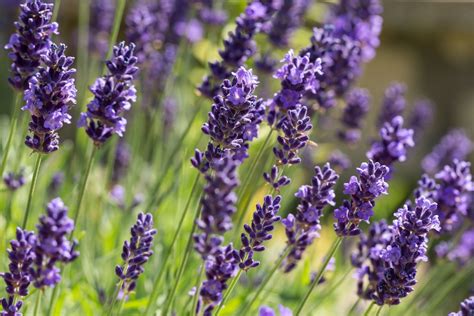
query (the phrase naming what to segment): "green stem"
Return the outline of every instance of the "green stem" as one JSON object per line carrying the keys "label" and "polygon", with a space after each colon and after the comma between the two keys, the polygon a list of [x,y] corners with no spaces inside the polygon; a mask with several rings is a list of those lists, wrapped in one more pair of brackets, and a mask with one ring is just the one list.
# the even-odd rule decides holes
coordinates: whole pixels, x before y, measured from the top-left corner
{"label": "green stem", "polygon": [[384,305],[383,305],[379,307],[376,313],[376,316],[379,316],[382,310]]}
{"label": "green stem", "polygon": [[352,315],[361,301],[361,299],[359,296],[358,298],[355,302],[351,308],[348,312],[347,314],[348,316]]}
{"label": "green stem", "polygon": [[238,282],[242,273],[243,269],[239,269],[238,273],[233,279],[231,283],[226,291],[224,296],[217,309],[215,313],[216,316],[218,316],[221,310],[225,305],[225,303],[230,296],[234,288]]}
{"label": "green stem", "polygon": [[326,269],[326,268],[334,254],[342,242],[343,238],[341,237],[337,237],[335,241],[333,243],[330,249],[328,254],[325,257],[325,259],[322,266],[318,272],[317,276],[316,277],[300,304],[296,311],[295,315],[298,316],[302,311],[309,298],[317,284],[319,284],[320,281]]}
{"label": "green stem", "polygon": [[22,228],[25,229],[27,225],[28,220],[31,209],[31,206],[36,186],[37,179],[39,174],[40,167],[42,159],[42,155],[41,153],[37,153],[37,157],[34,169],[33,177],[32,180],[28,197],[26,209],[22,225]]}
{"label": "green stem", "polygon": [[116,286],[114,290],[113,296],[111,297],[111,301],[109,301],[109,307],[106,315],[110,316],[111,314],[112,316],[113,312],[115,305],[117,301],[117,296],[118,298],[119,291],[122,285],[122,281],[120,281]]}
{"label": "green stem", "polygon": [[[118,0],[117,2],[117,6],[115,12],[114,20],[111,34],[109,42],[109,48],[106,59],[109,60],[111,57],[113,52],[113,48],[116,43],[121,24],[124,11],[126,3],[126,0]],[[105,72],[106,67],[104,63],[103,73],[104,72]]]}
{"label": "green stem", "polygon": [[51,316],[54,309],[55,302],[58,292],[59,284],[57,284],[53,289],[50,302],[47,313],[48,316]]}
{"label": "green stem", "polygon": [[201,264],[200,272],[196,281],[196,291],[194,297],[193,295],[193,300],[191,314],[192,315],[196,313],[198,300],[200,291],[201,281],[204,275],[205,269],[205,263]]}
{"label": "green stem", "polygon": [[72,239],[75,231],[75,229],[78,225],[77,221],[79,217],[83,200],[84,198],[85,191],[89,177],[90,173],[94,160],[97,150],[97,146],[93,145],[86,168],[85,173],[83,173],[82,177],[79,191],[79,195],[76,201],[77,201],[74,211],[74,224],[75,222],[74,229],[70,235],[70,239]]}
{"label": "green stem", "polygon": [[185,205],[185,207],[180,219],[178,226],[173,236],[171,244],[166,252],[162,261],[162,267],[154,283],[151,295],[146,307],[145,315],[150,315],[152,305],[154,304],[158,295],[159,285],[162,276],[166,268],[168,260],[173,249],[177,241],[181,231],[183,224],[188,212],[190,204],[198,186],[199,179],[201,174],[199,172],[195,179],[189,196]]}
{"label": "green stem", "polygon": [[179,267],[178,274],[174,283],[172,289],[167,296],[163,316],[167,315],[170,308],[180,280],[182,276],[191,252],[193,237],[194,233],[196,229],[196,222],[199,216],[200,212],[200,205],[202,204],[198,203],[193,220],[193,224],[192,229],[188,237],[184,255]]}
{"label": "green stem", "polygon": [[53,11],[53,14],[51,20],[53,22],[57,21],[57,19],[59,11],[61,4],[61,0],[55,0]]}
{"label": "green stem", "polygon": [[366,316],[370,315],[370,313],[372,309],[375,305],[375,302],[371,302],[371,303],[367,309],[364,314],[364,316]]}
{"label": "green stem", "polygon": [[13,138],[15,133],[18,120],[19,113],[21,101],[22,99],[22,94],[20,93],[16,93],[12,115],[11,120],[9,133],[6,145],[3,154],[3,156],[0,168],[0,177],[3,177],[3,173],[4,173],[8,157],[12,143]]}
{"label": "green stem", "polygon": [[260,285],[249,303],[245,305],[243,312],[239,315],[249,315],[248,311],[249,312],[253,304],[255,303],[266,286],[275,274],[275,273],[281,265],[283,261],[287,256],[292,248],[287,246],[276,262],[269,274],[266,277]]}
{"label": "green stem", "polygon": [[38,291],[35,304],[34,311],[34,316],[37,316],[38,314],[39,308],[40,310],[40,305],[42,293],[43,291],[41,290],[39,291]]}

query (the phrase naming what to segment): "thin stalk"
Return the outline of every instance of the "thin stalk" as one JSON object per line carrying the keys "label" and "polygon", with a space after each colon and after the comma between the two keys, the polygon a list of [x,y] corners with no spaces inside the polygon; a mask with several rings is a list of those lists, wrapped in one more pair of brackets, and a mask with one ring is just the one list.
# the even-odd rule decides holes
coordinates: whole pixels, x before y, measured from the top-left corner
{"label": "thin stalk", "polygon": [[112,295],[111,300],[109,303],[109,307],[107,313],[107,315],[112,315],[113,313],[114,308],[117,301],[117,296],[118,298],[119,291],[122,285],[122,282],[124,281],[120,281],[116,286],[114,290],[113,297]]}
{"label": "thin stalk", "polygon": [[9,154],[12,143],[13,138],[15,133],[18,120],[22,94],[20,93],[16,93],[11,121],[9,133],[6,145],[3,154],[3,156],[0,168],[0,177],[2,177],[5,170],[6,165],[8,156]]}
{"label": "thin stalk", "polygon": [[51,20],[53,22],[57,21],[57,19],[59,11],[61,4],[61,0],[55,0],[53,11],[53,14]]}
{"label": "thin stalk", "polygon": [[297,316],[301,313],[303,309],[314,289],[321,279],[326,269],[326,268],[334,254],[342,242],[343,238],[341,237],[337,237],[327,255],[326,256],[322,266],[318,272],[317,276],[316,277],[300,304],[296,311],[295,315]]}
{"label": "thin stalk", "polygon": [[40,310],[40,305],[42,293],[44,291],[40,290],[39,290],[37,294],[34,310],[34,316],[37,316],[38,314],[39,308]]}
{"label": "thin stalk", "polygon": [[[322,301],[327,297],[333,293],[334,293],[335,290],[338,289],[340,285],[342,285],[346,278],[350,273],[352,271],[352,267],[348,269],[344,274],[335,284],[325,291],[324,291],[322,296],[317,298],[319,298]],[[317,304],[314,306],[312,306],[311,310],[313,311],[317,309],[317,308],[321,306],[321,304]]]}
{"label": "thin stalk", "polygon": [[118,309],[117,315],[121,315],[122,311],[124,307],[125,301],[125,299],[122,299],[119,306],[119,311]]}
{"label": "thin stalk", "polygon": [[253,304],[255,303],[266,286],[275,274],[275,273],[281,265],[283,261],[287,256],[292,248],[287,246],[276,262],[269,274],[266,277],[260,285],[249,303],[245,306],[243,311],[240,315],[249,315],[248,311],[249,312]]}
{"label": "thin stalk", "polygon": [[166,268],[171,253],[177,241],[181,231],[185,218],[187,215],[192,198],[193,197],[198,186],[199,179],[201,174],[199,172],[195,179],[189,196],[185,205],[185,207],[181,217],[177,228],[173,236],[171,244],[166,252],[162,261],[162,267],[157,277],[154,282],[152,292],[148,301],[145,312],[145,315],[149,315],[151,311],[151,308],[154,303],[159,292],[158,293],[159,288],[159,284]]}
{"label": "thin stalk", "polygon": [[[107,55],[107,60],[111,58],[113,52],[113,48],[117,40],[118,35],[126,3],[126,0],[118,0],[117,3],[112,30],[109,42],[109,49]],[[105,71],[106,67],[104,63],[103,74]]]}
{"label": "thin stalk", "polygon": [[42,160],[42,155],[41,153],[37,153],[37,157],[34,169],[33,177],[32,180],[28,197],[26,209],[22,225],[23,230],[24,229],[26,228],[31,208],[32,201],[36,186],[37,179],[39,174],[41,162]]}
{"label": "thin stalk", "polygon": [[55,303],[58,292],[59,284],[57,284],[53,289],[49,306],[48,305],[47,315],[50,316],[52,315],[52,313]]}
{"label": "thin stalk", "polygon": [[379,307],[377,311],[376,316],[379,316],[384,306],[385,305],[383,305]]}
{"label": "thin stalk", "polygon": [[348,316],[352,315],[361,301],[361,299],[359,296],[358,298],[355,302],[351,308],[348,312],[347,314]]}
{"label": "thin stalk", "polygon": [[205,269],[205,265],[206,264],[202,263],[200,268],[200,272],[196,281],[196,291],[194,296],[193,299],[191,314],[195,314],[196,312],[199,294],[200,291],[201,281],[204,275]]}
{"label": "thin stalk", "polygon": [[367,309],[364,314],[364,316],[366,316],[370,315],[370,313],[372,309],[375,305],[375,302],[371,302],[371,303]]}
{"label": "thin stalk", "polygon": [[174,283],[172,289],[167,296],[166,303],[163,314],[165,316],[167,315],[170,307],[174,298],[180,280],[182,276],[191,251],[192,246],[193,236],[197,226],[196,223],[200,213],[200,208],[201,204],[199,202],[198,204],[193,221],[192,229],[188,237],[184,255],[179,267],[178,274]]}
{"label": "thin stalk", "polygon": [[238,282],[242,273],[243,269],[239,269],[238,273],[233,279],[231,283],[226,291],[224,296],[217,309],[215,313],[216,316],[218,316],[221,310],[225,305],[225,303],[231,294],[234,288]]}
{"label": "thin stalk", "polygon": [[86,169],[82,176],[78,197],[76,201],[77,201],[74,211],[74,224],[75,222],[74,229],[70,235],[70,239],[72,239],[75,231],[75,228],[78,226],[77,221],[78,220],[81,209],[82,204],[84,197],[85,191],[89,177],[90,173],[94,160],[97,151],[97,147],[94,145],[90,153],[89,159],[87,165],[86,164]]}

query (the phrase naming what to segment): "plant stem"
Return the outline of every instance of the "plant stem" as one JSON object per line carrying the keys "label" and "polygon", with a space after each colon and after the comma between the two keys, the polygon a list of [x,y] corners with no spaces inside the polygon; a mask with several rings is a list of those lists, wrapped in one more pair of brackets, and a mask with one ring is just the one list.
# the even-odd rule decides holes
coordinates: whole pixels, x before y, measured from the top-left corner
{"label": "plant stem", "polygon": [[351,308],[348,312],[347,315],[349,316],[353,314],[353,313],[356,309],[361,300],[361,299],[359,296],[358,298],[355,302]]}
{"label": "plant stem", "polygon": [[379,316],[384,306],[385,305],[383,305],[379,307],[376,313],[376,316]]}
{"label": "plant stem", "polygon": [[178,286],[191,251],[192,246],[193,236],[197,226],[196,223],[200,213],[200,208],[201,204],[198,203],[193,220],[193,224],[192,229],[188,237],[184,255],[179,267],[178,274],[174,283],[172,289],[167,296],[166,300],[166,304],[164,309],[163,316],[167,315],[175,294]]}
{"label": "plant stem", "polygon": [[94,160],[97,150],[97,146],[96,148],[95,144],[91,150],[88,162],[86,166],[85,174],[83,172],[78,197],[76,201],[77,201],[74,211],[74,224],[75,222],[74,228],[70,235],[70,239],[72,239],[75,231],[75,229],[78,225],[77,221],[81,210],[81,206],[84,198],[85,191],[90,173]]}
{"label": "plant stem", "polygon": [[158,294],[159,284],[166,268],[171,253],[177,241],[181,231],[184,221],[189,209],[190,204],[197,188],[199,180],[201,173],[198,173],[195,179],[190,193],[186,203],[177,228],[173,236],[173,238],[169,248],[164,255],[162,262],[162,267],[154,283],[151,295],[146,307],[145,315],[149,315],[151,311],[151,307],[155,302]]}
{"label": "plant stem", "polygon": [[52,313],[54,306],[56,298],[56,297],[58,293],[59,284],[57,284],[53,289],[53,291],[51,297],[50,303],[48,308],[47,315],[50,316],[52,315]]}
{"label": "plant stem", "polygon": [[34,316],[37,316],[38,314],[38,312],[40,308],[40,304],[42,293],[44,291],[40,290],[39,290],[37,294],[34,310]]}
{"label": "plant stem", "polygon": [[53,11],[52,17],[51,20],[53,22],[57,21],[57,19],[59,11],[61,4],[61,0],[55,0]]}
{"label": "plant stem", "polygon": [[364,316],[366,316],[370,315],[370,313],[372,309],[375,305],[375,302],[371,302],[371,303],[367,309],[364,314]]}
{"label": "plant stem", "polygon": [[287,246],[282,253],[270,272],[263,281],[260,285],[256,292],[249,303],[245,305],[243,312],[239,314],[241,315],[249,315],[248,311],[249,312],[252,306],[257,300],[262,292],[273,276],[289,253],[291,249],[292,248]]}
{"label": "plant stem", "polygon": [[217,309],[215,313],[216,316],[218,316],[220,311],[225,305],[225,303],[231,294],[234,288],[238,282],[242,273],[243,269],[239,269],[238,273],[233,279],[231,283],[226,291],[224,296]]}
{"label": "plant stem", "polygon": [[[112,30],[109,42],[109,48],[106,59],[109,60],[111,57],[113,52],[113,48],[116,43],[121,24],[124,11],[126,3],[126,0],[118,0],[117,3]],[[105,72],[106,66],[104,63],[103,73]]]}
{"label": "plant stem", "polygon": [[205,263],[202,263],[200,268],[200,272],[196,281],[196,292],[193,298],[192,308],[191,313],[191,315],[196,313],[197,306],[200,289],[201,284],[200,284],[205,271]]}
{"label": "plant stem", "polygon": [[22,228],[25,229],[27,225],[28,220],[30,211],[31,211],[31,207],[32,201],[36,186],[37,179],[39,174],[41,162],[42,160],[42,155],[41,153],[37,153],[37,157],[35,165],[34,170],[33,176],[29,192],[26,209],[22,225]]}
{"label": "plant stem", "polygon": [[318,272],[317,276],[316,277],[300,304],[296,311],[295,315],[297,316],[301,313],[303,309],[314,289],[321,279],[326,269],[326,268],[334,254],[342,242],[343,238],[341,237],[337,237],[335,241],[333,243],[330,249],[328,254],[325,257],[325,259],[322,266]]}
{"label": "plant stem", "polygon": [[3,177],[3,173],[4,173],[8,157],[12,143],[13,138],[15,133],[18,120],[19,113],[22,94],[20,93],[16,93],[14,101],[14,105],[11,120],[9,133],[6,145],[4,149],[3,156],[0,168],[0,177]]}

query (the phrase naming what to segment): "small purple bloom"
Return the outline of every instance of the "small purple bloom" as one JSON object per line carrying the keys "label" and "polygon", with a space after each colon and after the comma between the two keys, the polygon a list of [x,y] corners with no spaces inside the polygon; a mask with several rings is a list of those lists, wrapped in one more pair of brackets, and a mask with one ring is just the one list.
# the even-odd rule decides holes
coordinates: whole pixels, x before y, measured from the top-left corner
{"label": "small purple bloom", "polygon": [[338,135],[340,139],[350,144],[353,144],[358,142],[360,138],[360,129],[362,126],[362,119],[365,117],[369,110],[370,100],[370,95],[368,91],[364,89],[352,89],[347,95],[345,99],[346,101],[346,106],[342,115],[341,121],[344,126],[344,129],[339,131]]}
{"label": "small purple bloom", "polygon": [[13,172],[8,172],[3,178],[3,180],[5,184],[10,191],[15,191],[22,187],[26,182],[23,169],[18,173],[16,174]]}
{"label": "small purple bloom", "polygon": [[391,122],[394,118],[398,116],[402,116],[404,110],[406,106],[406,101],[405,97],[406,91],[406,85],[399,83],[393,83],[385,90],[384,99],[379,116],[378,123],[380,128],[387,122]]}
{"label": "small purple bloom", "polygon": [[472,316],[474,313],[474,296],[472,296],[465,299],[465,300],[461,302],[460,307],[460,311],[458,312],[453,312],[448,314],[448,316]]}

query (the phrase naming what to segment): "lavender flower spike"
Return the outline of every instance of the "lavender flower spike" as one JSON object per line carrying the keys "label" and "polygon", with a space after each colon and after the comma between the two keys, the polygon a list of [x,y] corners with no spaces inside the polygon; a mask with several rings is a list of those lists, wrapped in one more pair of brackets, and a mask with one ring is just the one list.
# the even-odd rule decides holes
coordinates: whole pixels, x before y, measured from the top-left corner
{"label": "lavender flower spike", "polygon": [[384,98],[379,117],[378,121],[379,127],[382,127],[385,122],[391,122],[394,118],[398,116],[402,116],[404,110],[406,106],[406,101],[405,97],[406,91],[406,86],[403,84],[395,82],[390,85],[385,91]]}
{"label": "lavender flower spike", "polygon": [[297,208],[296,216],[289,214],[287,218],[282,221],[285,226],[286,235],[288,239],[287,244],[292,248],[283,265],[283,269],[287,273],[294,269],[301,258],[306,248],[311,245],[314,239],[319,236],[319,232],[321,228],[320,219],[323,215],[322,211],[328,205],[334,205],[335,194],[333,189],[339,177],[334,170],[330,167],[329,163],[326,163],[323,168],[315,167],[315,175],[312,179],[311,185],[305,185],[301,186],[295,195],[300,201]]}
{"label": "lavender flower spike", "polygon": [[277,216],[280,206],[281,196],[277,196],[274,198],[270,195],[265,196],[263,205],[257,204],[253,217],[251,225],[245,224],[244,228],[246,232],[241,234],[241,238],[242,246],[239,252],[239,268],[245,271],[259,265],[259,261],[255,261],[253,258],[255,252],[261,252],[265,250],[263,243],[272,238],[271,232],[274,228],[274,224],[280,220],[280,216]]}
{"label": "lavender flower spike", "polygon": [[11,271],[4,273],[0,273],[0,277],[2,277],[6,285],[6,291],[9,297],[0,299],[4,312],[0,312],[1,316],[17,316],[22,315],[19,311],[24,303],[18,297],[26,297],[28,294],[28,288],[31,282],[31,277],[29,273],[30,268],[35,258],[35,254],[32,249],[32,245],[36,242],[36,237],[33,232],[24,231],[18,227],[16,233],[16,238],[10,242],[12,248],[8,250],[8,256],[10,260],[9,269]]}
{"label": "lavender flower spike", "polygon": [[68,241],[68,235],[74,230],[74,222],[67,215],[68,209],[60,198],[55,198],[48,203],[47,208],[47,214],[40,217],[37,227],[38,233],[36,241],[32,248],[35,254],[34,264],[29,271],[35,287],[41,289],[45,287],[53,287],[60,282],[61,278],[60,271],[55,263],[69,263],[76,259],[79,254],[75,249],[77,243]]}
{"label": "lavender flower spike", "polygon": [[53,4],[45,3],[40,0],[27,0],[25,3],[20,5],[21,12],[19,17],[19,21],[15,23],[16,32],[10,38],[9,42],[4,48],[10,50],[9,57],[12,61],[10,78],[8,79],[13,88],[21,91],[28,88],[28,81],[37,71],[41,63],[42,56],[47,53],[52,43],[51,38],[52,34],[57,34],[58,23],[51,23]]}
{"label": "lavender flower spike", "polygon": [[389,171],[389,167],[371,160],[367,163],[363,163],[357,170],[359,174],[359,178],[352,176],[349,182],[344,184],[344,194],[349,194],[352,200],[344,200],[341,206],[334,211],[334,216],[337,221],[334,225],[336,233],[340,236],[352,236],[360,234],[359,223],[362,221],[370,222],[369,221],[374,212],[373,209],[375,205],[375,199],[381,195],[387,194],[388,185],[384,180]]}
{"label": "lavender flower spike", "polygon": [[370,100],[370,95],[368,91],[364,89],[352,89],[346,97],[346,106],[343,113],[341,120],[342,124],[344,125],[344,129],[339,131],[338,135],[341,140],[351,144],[357,143],[359,141],[361,134],[360,129],[362,125],[362,119],[365,117],[369,110]]}
{"label": "lavender flower spike", "polygon": [[28,89],[25,90],[24,99],[27,103],[21,110],[28,110],[31,114],[31,120],[29,124],[29,131],[33,134],[26,137],[25,144],[29,147],[38,152],[45,153],[49,153],[57,150],[59,145],[59,137],[57,132],[65,123],[70,124],[71,116],[68,112],[71,106],[76,103],[76,90],[73,76],[76,71],[72,66],[75,58],[64,55],[66,47],[63,43],[58,46],[52,43],[50,49],[40,57],[44,64],[35,75],[31,77],[28,83]]}
{"label": "lavender flower spike", "polygon": [[465,300],[461,302],[460,306],[461,308],[459,312],[453,312],[448,314],[448,316],[472,316],[474,313],[474,296],[472,296],[465,299]]}
{"label": "lavender flower spike", "polygon": [[120,291],[118,295],[120,299],[124,298],[127,299],[130,292],[134,290],[136,286],[136,281],[138,278],[144,271],[143,265],[147,262],[149,258],[153,253],[151,249],[154,236],[157,232],[153,227],[153,216],[150,214],[138,213],[137,222],[131,227],[131,236],[130,240],[124,242],[121,256],[124,262],[123,265],[116,265],[115,272],[120,279]]}
{"label": "lavender flower spike", "polygon": [[3,180],[7,188],[11,191],[15,191],[22,187],[25,183],[26,181],[24,175],[24,171],[20,169],[20,172],[16,174],[13,172],[9,172],[4,176]]}
{"label": "lavender flower spike", "polygon": [[114,47],[112,59],[106,62],[107,68],[109,73],[100,78],[99,77],[89,89],[94,95],[94,99],[88,104],[86,113],[81,113],[78,125],[85,128],[87,133],[97,146],[99,146],[106,142],[114,133],[122,137],[126,127],[126,119],[122,117],[124,112],[130,110],[131,106],[136,100],[136,90],[133,83],[138,71],[136,66],[137,58],[134,54],[135,44],[126,45],[123,41],[120,44]]}

